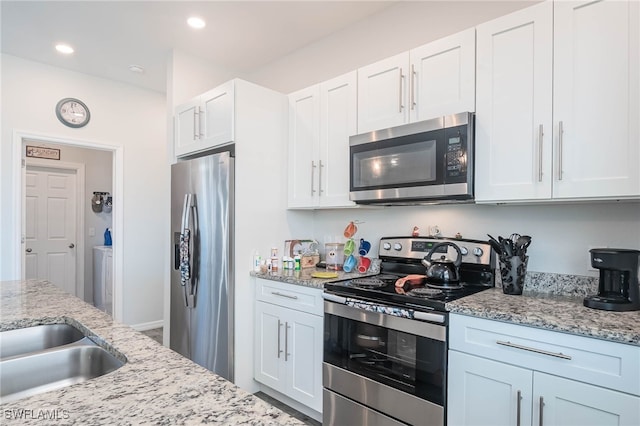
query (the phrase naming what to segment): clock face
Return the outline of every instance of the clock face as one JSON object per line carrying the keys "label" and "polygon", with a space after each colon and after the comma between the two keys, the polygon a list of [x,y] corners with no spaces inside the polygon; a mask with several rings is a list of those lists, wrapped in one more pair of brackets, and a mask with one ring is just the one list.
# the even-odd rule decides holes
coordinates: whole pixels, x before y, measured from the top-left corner
{"label": "clock face", "polygon": [[85,126],[89,122],[90,114],[88,107],[80,100],[72,98],[65,98],[58,102],[56,109],[56,114],[59,120],[64,124],[70,127],[77,128]]}

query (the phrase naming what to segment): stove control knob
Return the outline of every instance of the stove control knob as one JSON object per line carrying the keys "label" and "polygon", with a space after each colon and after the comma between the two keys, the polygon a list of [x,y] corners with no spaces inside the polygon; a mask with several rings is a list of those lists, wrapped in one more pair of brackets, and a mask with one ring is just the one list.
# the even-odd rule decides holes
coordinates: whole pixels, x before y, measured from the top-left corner
{"label": "stove control knob", "polygon": [[395,243],[394,246],[394,250],[399,251],[403,250],[402,249],[402,245],[399,243]]}
{"label": "stove control knob", "polygon": [[468,249],[464,246],[459,246],[461,254],[464,256],[466,256],[468,253]]}
{"label": "stove control knob", "polygon": [[383,249],[386,250],[390,250],[391,248],[391,244],[387,242],[383,243]]}
{"label": "stove control knob", "polygon": [[478,247],[477,247],[473,249],[473,254],[477,257],[481,257],[484,253],[482,248]]}

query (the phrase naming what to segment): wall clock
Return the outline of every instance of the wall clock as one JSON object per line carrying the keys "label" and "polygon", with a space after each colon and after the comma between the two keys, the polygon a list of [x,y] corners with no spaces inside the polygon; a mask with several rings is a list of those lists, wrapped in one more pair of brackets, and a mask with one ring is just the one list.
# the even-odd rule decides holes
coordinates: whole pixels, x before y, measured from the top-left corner
{"label": "wall clock", "polygon": [[59,120],[68,127],[77,128],[85,126],[90,121],[90,112],[87,106],[80,100],[73,98],[64,98],[57,103],[56,108],[56,115]]}

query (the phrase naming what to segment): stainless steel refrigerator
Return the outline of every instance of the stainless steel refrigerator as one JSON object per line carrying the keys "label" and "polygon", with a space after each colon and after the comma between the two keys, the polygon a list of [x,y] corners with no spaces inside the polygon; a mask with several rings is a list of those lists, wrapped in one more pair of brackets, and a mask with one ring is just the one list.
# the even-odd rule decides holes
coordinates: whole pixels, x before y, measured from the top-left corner
{"label": "stainless steel refrigerator", "polygon": [[171,212],[172,248],[170,334],[170,347],[191,360],[233,382],[234,335],[233,330],[233,302],[234,298],[233,255],[234,159],[229,152],[221,152],[172,164],[171,183]]}

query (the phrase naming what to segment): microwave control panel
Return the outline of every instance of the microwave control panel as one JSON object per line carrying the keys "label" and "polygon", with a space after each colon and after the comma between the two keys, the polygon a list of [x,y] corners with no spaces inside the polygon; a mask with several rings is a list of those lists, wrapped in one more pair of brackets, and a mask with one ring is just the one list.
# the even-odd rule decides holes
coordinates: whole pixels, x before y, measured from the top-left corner
{"label": "microwave control panel", "polygon": [[464,133],[466,126],[461,127],[463,128],[455,128],[447,129],[446,136],[446,161],[445,182],[464,182],[467,174],[467,153],[466,134]]}

